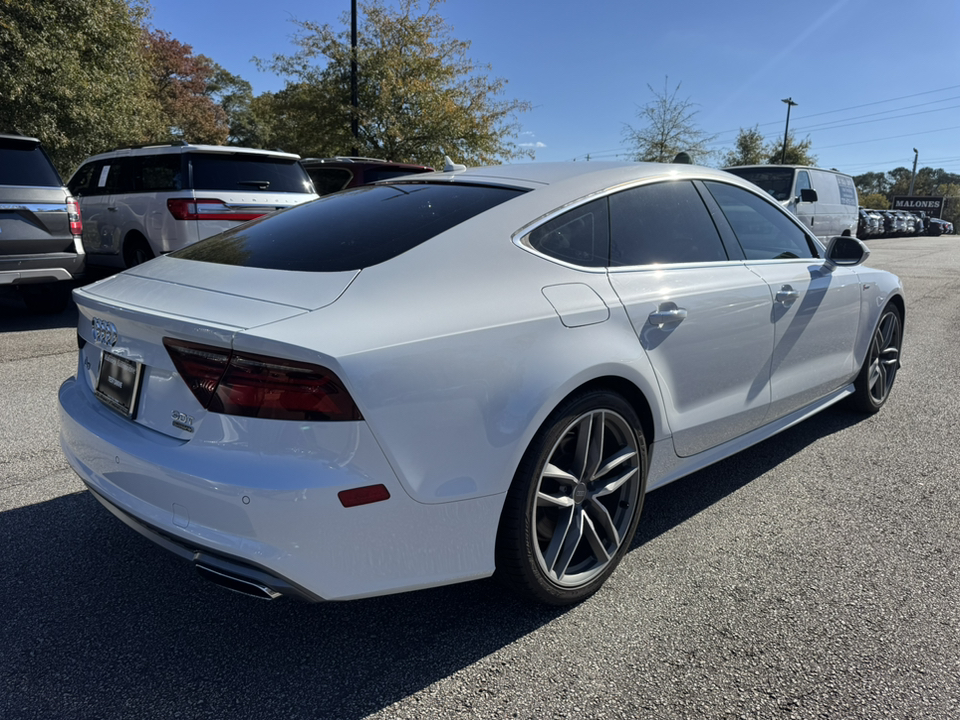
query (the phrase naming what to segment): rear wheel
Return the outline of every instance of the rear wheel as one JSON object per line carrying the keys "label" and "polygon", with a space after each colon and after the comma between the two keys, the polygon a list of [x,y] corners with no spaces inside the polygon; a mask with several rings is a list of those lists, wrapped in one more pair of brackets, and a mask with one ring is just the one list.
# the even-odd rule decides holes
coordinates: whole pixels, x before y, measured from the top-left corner
{"label": "rear wheel", "polygon": [[125,265],[128,268],[147,262],[155,257],[149,244],[145,238],[139,236],[135,236],[127,239],[124,244],[123,257]]}
{"label": "rear wheel", "polygon": [[497,540],[497,577],[528,598],[556,606],[580,602],[596,591],[613,571],[629,547],[636,530],[644,498],[646,478],[646,447],[636,412],[621,396],[605,391],[592,391],[570,398],[551,415],[532,442],[521,463],[506,500]]}
{"label": "rear wheel", "polygon": [[900,353],[902,341],[902,318],[898,309],[888,304],[883,312],[874,333],[863,365],[855,383],[855,391],[851,399],[852,406],[858,411],[871,414],[879,411],[888,398],[900,365]]}

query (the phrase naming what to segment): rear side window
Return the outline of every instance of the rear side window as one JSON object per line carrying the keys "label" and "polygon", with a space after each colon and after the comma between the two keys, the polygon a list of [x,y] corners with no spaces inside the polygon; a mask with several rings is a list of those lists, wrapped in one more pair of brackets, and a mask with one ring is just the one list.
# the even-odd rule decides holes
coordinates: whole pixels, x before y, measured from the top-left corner
{"label": "rear side window", "polygon": [[607,200],[603,198],[585,204],[556,217],[532,231],[526,239],[530,246],[550,257],[584,267],[605,267],[609,260],[609,226]]}
{"label": "rear side window", "polygon": [[748,260],[791,259],[817,257],[811,242],[805,233],[778,207],[758,196],[741,188],[716,182],[704,182],[706,186],[720,206],[724,216],[733,230]]}
{"label": "rear side window", "polygon": [[724,261],[728,258],[720,236],[699,194],[691,182],[674,181],[636,187],[610,196],[610,217],[612,242],[611,267],[656,264],[687,263]]}
{"label": "rear side window", "polygon": [[211,190],[282,193],[313,193],[312,182],[297,160],[257,155],[213,153],[191,153],[189,157],[192,167],[193,180],[192,188],[196,190]]}
{"label": "rear side window", "polygon": [[412,184],[362,186],[269,215],[172,253],[174,257],[221,264],[271,269],[316,272],[336,272],[357,270],[384,262],[497,205],[518,196],[524,191],[508,188],[461,184]]}
{"label": "rear side window", "polygon": [[14,139],[0,138],[0,185],[19,185],[39,187],[62,187],[63,182],[39,143]]}
{"label": "rear side window", "polygon": [[181,190],[183,186],[181,166],[182,166],[182,153],[166,154],[136,156],[134,170],[136,190],[140,192],[152,192],[175,191]]}

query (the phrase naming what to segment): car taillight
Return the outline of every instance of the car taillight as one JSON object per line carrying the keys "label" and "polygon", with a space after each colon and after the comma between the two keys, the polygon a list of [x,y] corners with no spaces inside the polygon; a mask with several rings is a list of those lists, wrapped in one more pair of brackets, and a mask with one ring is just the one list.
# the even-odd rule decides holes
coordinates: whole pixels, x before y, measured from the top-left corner
{"label": "car taillight", "polygon": [[211,198],[171,198],[167,200],[167,208],[176,220],[213,220],[246,221],[255,219],[264,215],[268,211],[262,210],[251,211],[247,210],[241,211],[233,209],[222,200]]}
{"label": "car taillight", "polygon": [[82,215],[78,202],[72,197],[67,197],[66,201],[69,224],[70,231],[72,235],[78,236],[82,236]]}
{"label": "car taillight", "polygon": [[348,421],[361,420],[362,416],[345,387],[333,372],[323,366],[244,353],[182,341],[164,338],[163,343],[177,370],[202,406],[210,411],[223,414],[272,419],[315,421]]}

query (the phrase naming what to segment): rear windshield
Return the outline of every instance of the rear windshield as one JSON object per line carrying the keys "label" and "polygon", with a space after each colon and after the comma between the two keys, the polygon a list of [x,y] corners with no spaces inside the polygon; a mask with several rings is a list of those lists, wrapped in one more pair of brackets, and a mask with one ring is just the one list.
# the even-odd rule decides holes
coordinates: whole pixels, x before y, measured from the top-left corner
{"label": "rear windshield", "polygon": [[460,184],[404,184],[361,186],[263,217],[173,253],[174,257],[237,266],[316,272],[335,272],[357,270],[384,262],[477,215],[522,193],[518,189]]}
{"label": "rear windshield", "polygon": [[192,185],[194,190],[213,190],[282,193],[313,193],[312,182],[297,160],[255,155],[212,153],[190,153],[192,168]]}
{"label": "rear windshield", "polygon": [[740,168],[734,167],[724,170],[753,183],[773,196],[776,200],[781,201],[790,199],[793,188],[793,182],[794,168]]}
{"label": "rear windshield", "polygon": [[0,185],[19,185],[39,187],[61,187],[63,183],[57,172],[38,143],[0,137]]}

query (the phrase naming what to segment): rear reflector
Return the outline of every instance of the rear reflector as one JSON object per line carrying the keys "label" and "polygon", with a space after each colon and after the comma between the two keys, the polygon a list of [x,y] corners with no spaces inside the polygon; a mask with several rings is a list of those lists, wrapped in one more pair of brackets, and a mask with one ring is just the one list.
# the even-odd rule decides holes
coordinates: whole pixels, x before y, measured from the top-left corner
{"label": "rear reflector", "polygon": [[311,421],[355,421],[363,419],[346,388],[333,372],[322,366],[263,356],[233,352],[229,350],[164,337],[163,343],[181,376],[202,406],[212,412],[230,415],[271,419]]}
{"label": "rear reflector", "polygon": [[267,210],[235,210],[221,200],[212,198],[171,198],[167,200],[167,208],[176,220],[209,220],[246,221],[258,218],[266,214]]}
{"label": "rear reflector", "polygon": [[381,484],[369,486],[342,491],[338,493],[338,497],[342,505],[346,508],[379,502],[390,498],[389,492],[385,486]]}

